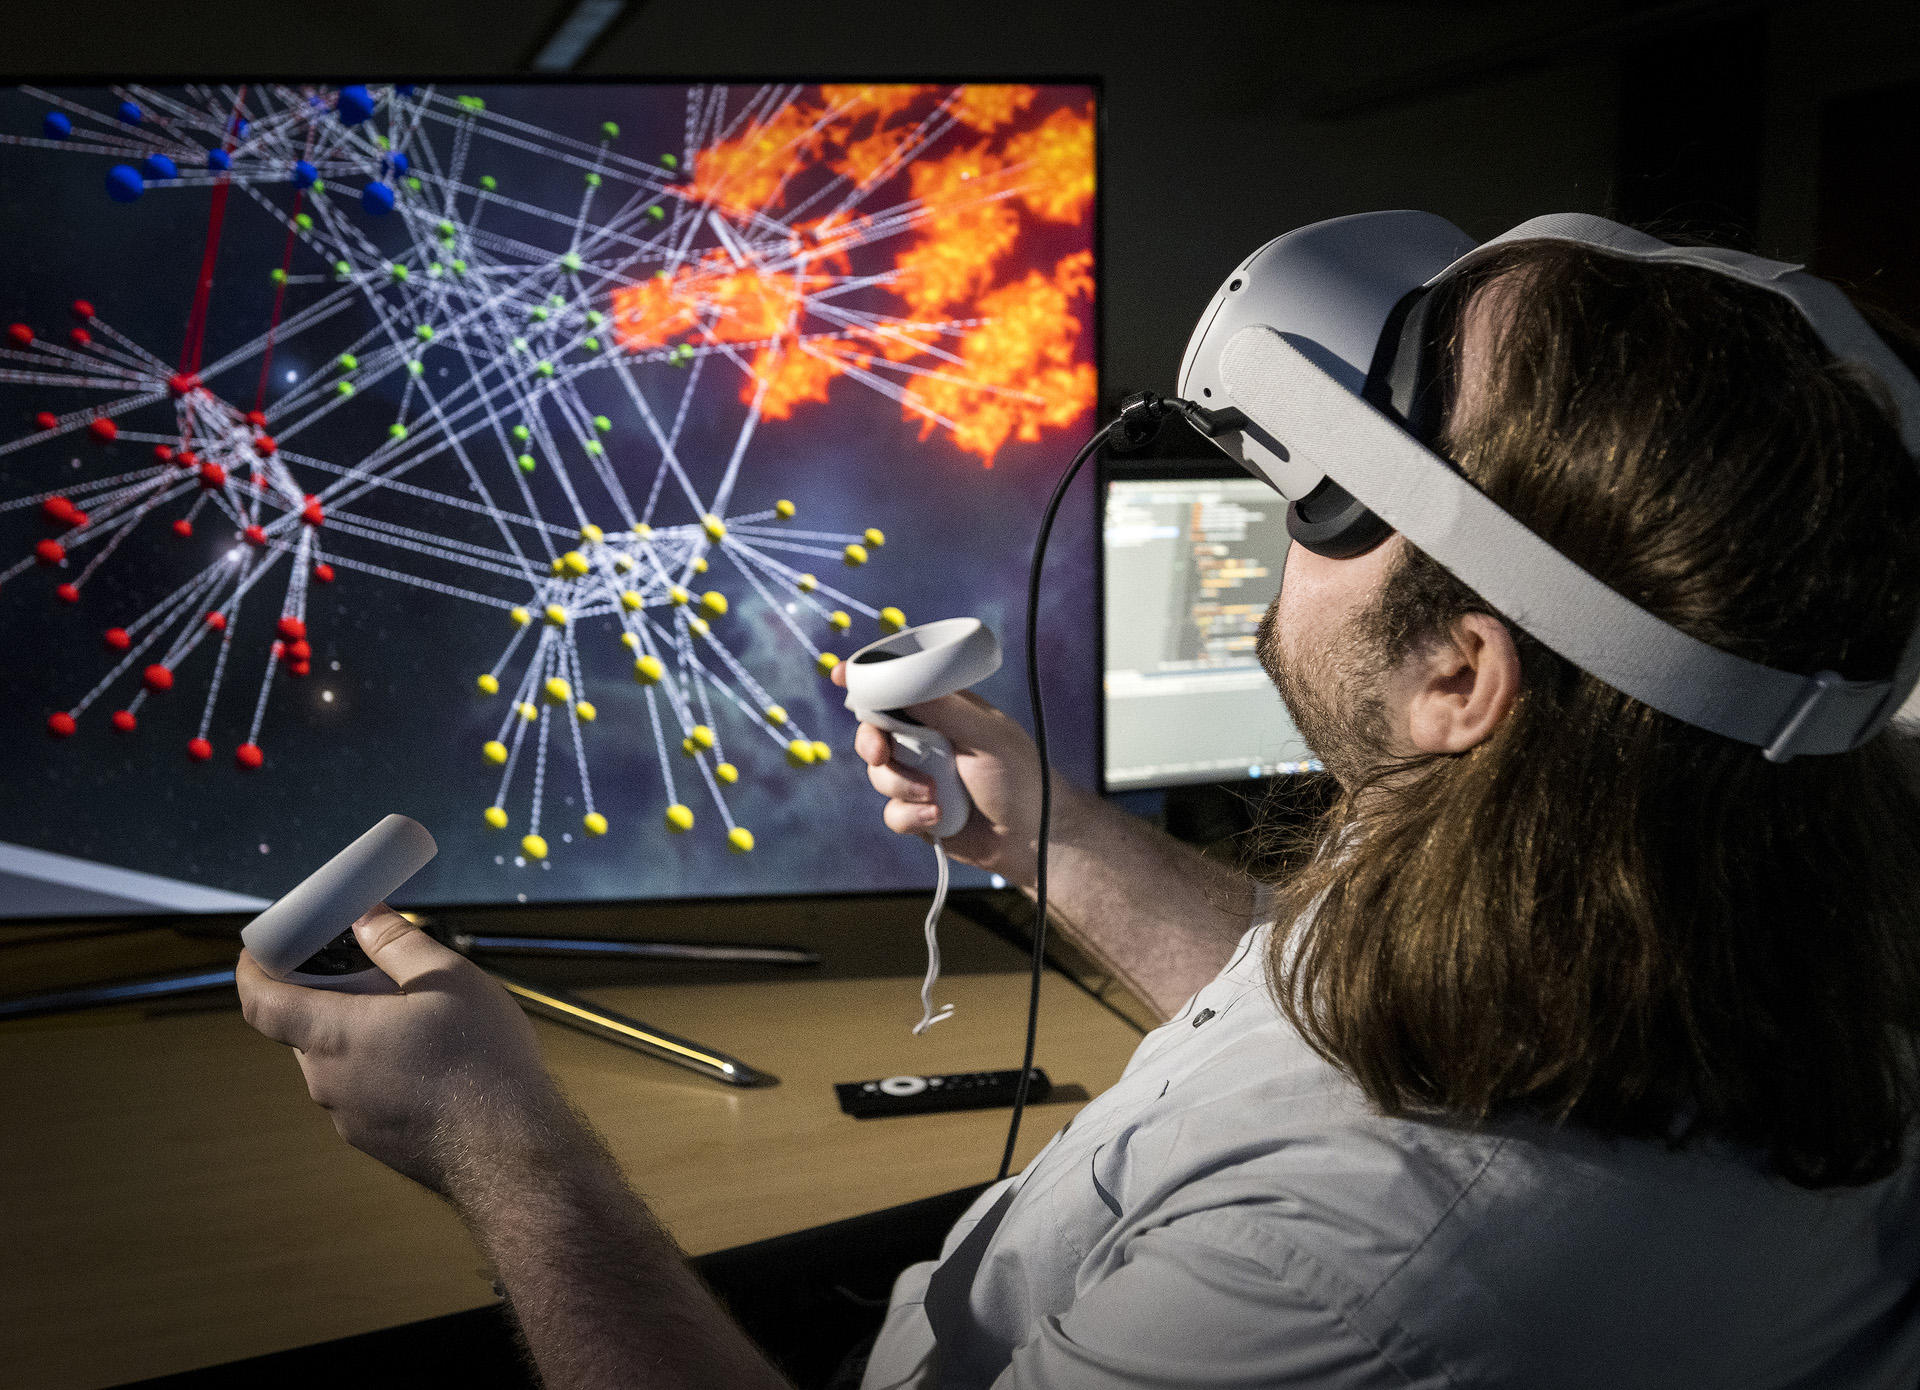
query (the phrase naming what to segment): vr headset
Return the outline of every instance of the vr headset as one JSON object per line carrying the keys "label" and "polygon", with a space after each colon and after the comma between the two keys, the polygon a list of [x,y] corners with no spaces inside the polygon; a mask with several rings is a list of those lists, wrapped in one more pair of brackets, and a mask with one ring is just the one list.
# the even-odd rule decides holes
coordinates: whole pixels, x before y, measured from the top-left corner
{"label": "vr headset", "polygon": [[1827,670],[1804,675],[1764,666],[1701,642],[1627,600],[1557,551],[1493,502],[1431,448],[1445,403],[1433,377],[1429,323],[1452,278],[1511,242],[1567,241],[1633,260],[1699,266],[1782,296],[1794,304],[1832,354],[1872,372],[1894,400],[1907,452],[1920,456],[1920,384],[1838,289],[1795,266],[1727,250],[1675,246],[1599,217],[1577,214],[1540,216],[1480,245],[1442,217],[1405,211],[1355,215],[1310,225],[1270,241],[1229,274],[1194,330],[1179,373],[1180,407],[1229,455],[1288,499],[1288,531],[1296,542],[1320,555],[1341,559],[1365,553],[1396,531],[1476,591],[1496,612],[1598,680],[1678,720],[1763,749],[1769,761],[1850,751],[1877,735],[1920,680],[1920,630],[1909,640],[1892,680],[1856,683]]}

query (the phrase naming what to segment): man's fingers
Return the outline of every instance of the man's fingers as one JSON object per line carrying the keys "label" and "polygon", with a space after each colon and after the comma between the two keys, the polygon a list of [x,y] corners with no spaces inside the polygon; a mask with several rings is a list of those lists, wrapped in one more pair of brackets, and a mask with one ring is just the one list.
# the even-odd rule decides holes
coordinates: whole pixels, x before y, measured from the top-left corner
{"label": "man's fingers", "polygon": [[354,924],[355,934],[363,950],[402,990],[431,972],[464,959],[434,940],[382,902]]}
{"label": "man's fingers", "polygon": [[892,765],[869,766],[868,773],[870,782],[876,791],[889,798],[916,803],[927,803],[933,800],[933,788],[931,780],[918,773],[905,771]]}
{"label": "man's fingers", "polygon": [[882,766],[892,759],[892,741],[887,732],[872,724],[863,723],[858,726],[854,746],[857,755],[871,766]]}
{"label": "man's fingers", "polygon": [[244,1020],[269,1039],[302,1050],[307,1047],[312,1027],[310,1005],[313,992],[302,987],[273,979],[262,970],[249,952],[243,950],[236,965],[236,982],[242,1002]]}
{"label": "man's fingers", "polygon": [[971,691],[963,691],[909,707],[913,717],[946,736],[955,744],[968,749],[1001,749],[1008,740],[1025,738],[1024,730],[999,709]]}
{"label": "man's fingers", "polygon": [[847,665],[846,661],[840,661],[829,674],[829,678],[835,685],[845,688],[847,680]]}
{"label": "man's fingers", "polygon": [[899,800],[889,800],[883,811],[883,821],[890,830],[902,834],[925,834],[939,821],[939,807],[925,803],[910,803]]}

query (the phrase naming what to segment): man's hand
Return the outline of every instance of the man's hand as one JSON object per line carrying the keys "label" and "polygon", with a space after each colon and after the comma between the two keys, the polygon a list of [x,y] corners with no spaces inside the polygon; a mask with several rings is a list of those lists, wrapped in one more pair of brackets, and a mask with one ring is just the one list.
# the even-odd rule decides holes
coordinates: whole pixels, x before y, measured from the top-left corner
{"label": "man's hand", "polygon": [[[948,853],[1024,887],[1033,886],[1039,817],[1039,756],[1032,740],[1017,722],[975,694],[965,691],[911,707],[913,717],[948,738],[953,745],[957,769],[974,806],[965,827],[944,842]],[[932,781],[923,773],[893,762],[893,742],[886,730],[863,722],[856,733],[855,751],[868,766],[870,783],[889,799],[882,813],[884,823],[898,834],[925,834],[940,818]],[[1085,795],[1056,777],[1053,829],[1057,838]],[[832,672],[833,682],[845,687],[845,662]]]}
{"label": "man's hand", "polygon": [[295,1048],[312,1100],[331,1113],[336,1130],[349,1143],[442,1195],[448,1195],[479,1134],[502,1140],[544,1126],[567,1111],[538,1053],[531,1025],[505,990],[476,965],[435,941],[382,903],[353,926],[362,949],[402,990],[398,995],[357,995],[308,988],[273,980],[243,951],[236,969],[246,1021],[266,1036]]}

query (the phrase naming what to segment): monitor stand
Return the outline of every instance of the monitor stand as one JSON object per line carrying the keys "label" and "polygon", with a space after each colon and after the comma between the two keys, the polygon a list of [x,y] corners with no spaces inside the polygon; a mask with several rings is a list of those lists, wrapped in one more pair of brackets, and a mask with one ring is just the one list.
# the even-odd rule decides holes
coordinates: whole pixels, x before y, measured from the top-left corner
{"label": "monitor stand", "polygon": [[[778,1078],[717,1050],[605,1008],[571,991],[540,984],[483,964],[529,1013],[695,1072],[726,1085],[745,1088],[777,1085]],[[764,945],[522,937],[448,932],[435,935],[463,954],[746,964],[798,967],[818,965],[821,957],[805,949]],[[0,1022],[127,1003],[140,1003],[234,985],[234,968],[193,970],[120,983],[90,985],[0,1000]]]}

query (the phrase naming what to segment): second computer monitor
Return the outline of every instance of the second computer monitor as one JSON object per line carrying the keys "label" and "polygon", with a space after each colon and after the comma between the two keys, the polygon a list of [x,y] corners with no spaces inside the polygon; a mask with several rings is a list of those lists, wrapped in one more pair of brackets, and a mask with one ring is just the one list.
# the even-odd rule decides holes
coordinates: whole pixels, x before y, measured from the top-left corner
{"label": "second computer monitor", "polygon": [[1259,480],[1238,476],[1115,477],[1107,485],[1104,526],[1105,602],[1105,783],[1110,792],[1257,778],[1319,770],[1258,659],[1255,636],[1263,614],[1279,590],[1288,546],[1284,499]]}

